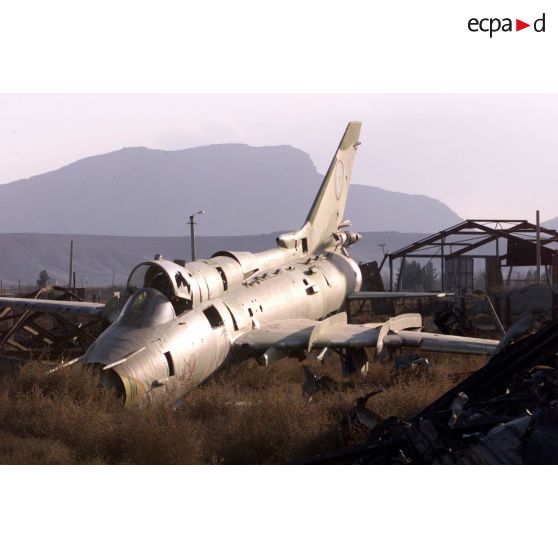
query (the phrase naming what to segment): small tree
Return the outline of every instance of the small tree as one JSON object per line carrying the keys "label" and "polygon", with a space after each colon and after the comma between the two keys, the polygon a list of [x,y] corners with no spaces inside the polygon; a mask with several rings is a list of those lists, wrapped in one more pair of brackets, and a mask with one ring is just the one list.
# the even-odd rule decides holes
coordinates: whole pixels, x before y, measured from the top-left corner
{"label": "small tree", "polygon": [[[409,291],[409,290],[426,291],[432,291],[439,288],[438,273],[432,262],[428,262],[423,266],[415,260],[405,261],[402,267],[402,279],[400,283],[402,289]],[[400,269],[397,279],[399,282]]]}
{"label": "small tree", "polygon": [[436,269],[430,260],[422,269],[422,287],[424,291],[433,291],[438,288],[438,273]]}
{"label": "small tree", "polygon": [[39,276],[36,282],[38,287],[42,288],[46,287],[50,279],[48,272],[46,270],[42,270],[39,274]]}

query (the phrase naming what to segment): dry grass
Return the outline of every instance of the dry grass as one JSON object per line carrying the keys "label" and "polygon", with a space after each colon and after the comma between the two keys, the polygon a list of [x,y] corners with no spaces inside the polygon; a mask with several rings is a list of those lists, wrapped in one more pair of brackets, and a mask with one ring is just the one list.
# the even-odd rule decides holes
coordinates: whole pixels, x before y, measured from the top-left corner
{"label": "dry grass", "polygon": [[[147,464],[204,463],[283,463],[305,460],[314,455],[343,448],[346,441],[340,434],[339,424],[358,397],[379,386],[386,390],[369,401],[369,407],[381,416],[397,415],[408,418],[455,384],[450,373],[476,370],[485,360],[481,358],[433,355],[433,365],[425,375],[410,374],[393,380],[390,363],[374,363],[367,378],[351,378],[353,386],[318,395],[308,402],[302,397],[303,372],[299,361],[285,360],[266,369],[249,362],[222,372],[178,402],[172,398],[156,403],[125,409],[110,395],[99,389],[93,377],[85,369],[73,368],[45,376],[42,363],[28,363],[19,373],[3,379],[0,391],[0,459],[1,463],[54,464],[76,463]],[[338,360],[332,357],[323,365],[308,361],[318,372],[343,382],[338,370]]]}

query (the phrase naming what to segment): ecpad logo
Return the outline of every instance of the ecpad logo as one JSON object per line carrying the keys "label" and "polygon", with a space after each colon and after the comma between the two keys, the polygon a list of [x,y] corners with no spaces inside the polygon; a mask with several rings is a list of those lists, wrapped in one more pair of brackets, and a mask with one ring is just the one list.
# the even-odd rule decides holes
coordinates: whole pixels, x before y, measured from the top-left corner
{"label": "ecpad logo", "polygon": [[[505,32],[512,32],[513,30],[512,18],[484,18],[480,19],[476,18],[471,18],[468,22],[468,29],[472,32],[488,32],[491,39],[493,34],[500,31]],[[545,13],[543,13],[541,17],[535,20],[532,27],[535,32],[545,32]],[[520,31],[531,26],[532,25],[519,19],[515,19],[515,32]]]}

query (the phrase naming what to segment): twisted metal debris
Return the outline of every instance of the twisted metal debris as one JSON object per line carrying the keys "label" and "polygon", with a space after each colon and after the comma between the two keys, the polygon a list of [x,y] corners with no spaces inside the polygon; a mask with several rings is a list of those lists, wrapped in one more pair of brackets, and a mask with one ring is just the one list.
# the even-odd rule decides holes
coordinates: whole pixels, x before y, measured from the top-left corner
{"label": "twisted metal debris", "polygon": [[370,429],[367,443],[343,452],[320,457],[313,463],[376,464],[543,464],[558,463],[558,321],[552,321],[538,331],[515,341],[496,355],[483,367],[421,411],[408,422],[396,417],[389,417]]}

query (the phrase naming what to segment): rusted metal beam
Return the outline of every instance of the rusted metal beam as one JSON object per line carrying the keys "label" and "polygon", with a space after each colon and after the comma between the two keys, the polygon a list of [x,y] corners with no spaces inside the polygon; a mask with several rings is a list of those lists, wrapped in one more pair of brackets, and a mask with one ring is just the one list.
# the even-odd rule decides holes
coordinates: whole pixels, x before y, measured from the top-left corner
{"label": "rusted metal beam", "polygon": [[[0,323],[11,321],[11,325],[6,331],[0,332],[0,354],[23,358],[27,358],[33,354],[41,351],[41,346],[50,353],[66,350],[68,343],[75,340],[77,345],[86,345],[94,341],[97,336],[91,333],[91,328],[100,326],[100,318],[82,319],[77,323],[59,315],[29,310],[22,312],[9,308],[1,310]],[[45,299],[82,301],[75,293],[61,287],[49,286],[35,291],[24,297],[31,299]],[[46,322],[40,322],[44,318],[49,318]]]}
{"label": "rusted metal beam", "polygon": [[[510,238],[514,237],[514,233],[528,233],[535,232],[536,226],[525,220],[498,220],[468,220],[429,236],[419,241],[413,243],[390,254],[390,258],[394,259],[405,256],[412,257],[416,257],[414,253],[416,250],[427,247],[439,247],[444,239],[453,235],[459,235],[480,236],[489,235],[488,238],[480,240],[478,246],[486,244],[498,238]],[[558,233],[549,229],[541,228],[541,232],[548,234],[552,237],[541,241],[545,243],[558,242]],[[487,223],[502,224],[512,224],[512,226],[505,229],[487,226]],[[445,242],[445,245],[456,245],[460,243]],[[468,250],[464,251],[459,253],[464,253]]]}

